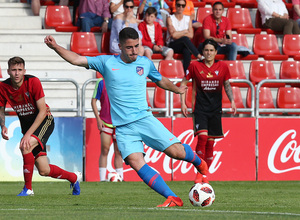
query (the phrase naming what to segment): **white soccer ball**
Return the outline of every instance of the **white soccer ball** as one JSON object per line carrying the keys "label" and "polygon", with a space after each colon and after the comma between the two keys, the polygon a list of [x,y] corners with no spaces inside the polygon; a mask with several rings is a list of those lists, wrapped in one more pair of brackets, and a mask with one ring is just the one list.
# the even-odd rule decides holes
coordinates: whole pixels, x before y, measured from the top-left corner
{"label": "white soccer ball", "polygon": [[109,182],[122,182],[122,179],[120,175],[116,172],[110,172],[109,174],[108,172],[107,179]]}
{"label": "white soccer ball", "polygon": [[211,206],[215,199],[215,194],[213,189],[212,186],[207,183],[196,183],[190,190],[189,195],[189,199],[192,204],[192,205],[197,206],[203,207],[207,207]]}

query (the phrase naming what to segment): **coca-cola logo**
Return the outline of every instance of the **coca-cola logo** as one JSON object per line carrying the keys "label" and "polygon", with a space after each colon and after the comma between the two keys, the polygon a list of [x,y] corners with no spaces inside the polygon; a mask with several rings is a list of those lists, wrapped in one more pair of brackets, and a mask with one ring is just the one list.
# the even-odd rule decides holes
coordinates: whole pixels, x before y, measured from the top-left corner
{"label": "coca-cola logo", "polygon": [[[152,166],[158,163],[162,165],[162,170],[167,174],[178,172],[185,174],[192,170],[196,173],[197,171],[192,164],[184,161],[172,159],[162,152],[157,151],[150,147],[144,144],[145,157],[144,158],[147,164],[156,169]],[[183,143],[191,145],[197,140],[192,129],[188,129],[181,133],[177,138]],[[209,170],[210,173],[215,173],[220,167],[222,163],[221,161],[222,151],[218,151],[214,150],[214,158]],[[111,145],[110,150],[108,156],[108,166],[107,168],[109,172],[114,172],[113,165],[113,145]],[[215,140],[214,148],[220,142],[228,135],[230,131],[229,130],[224,134],[224,138],[220,138]],[[124,169],[124,173],[132,171],[134,170],[129,167]]]}
{"label": "coca-cola logo", "polygon": [[293,129],[292,129],[285,132],[276,140],[271,149],[268,156],[268,166],[270,170],[274,173],[283,173],[295,170],[300,170],[300,166],[298,166],[300,162],[300,146],[298,145],[296,140],[295,140],[297,132]]}

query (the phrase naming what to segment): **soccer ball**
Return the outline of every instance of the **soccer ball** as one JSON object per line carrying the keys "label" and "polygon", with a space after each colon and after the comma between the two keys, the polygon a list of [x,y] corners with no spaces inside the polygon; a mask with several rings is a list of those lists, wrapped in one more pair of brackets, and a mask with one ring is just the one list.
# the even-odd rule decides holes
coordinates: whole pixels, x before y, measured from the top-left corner
{"label": "soccer ball", "polygon": [[122,179],[120,175],[116,172],[110,172],[109,174],[108,172],[107,179],[109,182],[122,182]]}
{"label": "soccer ball", "polygon": [[207,207],[211,206],[215,199],[215,194],[213,188],[207,183],[196,183],[190,190],[189,195],[189,199],[192,204],[192,205],[197,206],[203,207]]}

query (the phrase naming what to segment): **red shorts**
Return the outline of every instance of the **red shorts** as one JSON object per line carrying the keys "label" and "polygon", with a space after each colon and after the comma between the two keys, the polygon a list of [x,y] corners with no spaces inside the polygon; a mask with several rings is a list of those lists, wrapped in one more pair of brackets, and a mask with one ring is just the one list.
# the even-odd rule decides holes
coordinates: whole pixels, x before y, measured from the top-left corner
{"label": "red shorts", "polygon": [[[115,127],[112,128],[107,126],[104,124],[104,128],[103,126],[102,131],[103,132],[107,134],[112,136],[113,140],[116,140]],[[100,133],[101,135],[101,132]]]}

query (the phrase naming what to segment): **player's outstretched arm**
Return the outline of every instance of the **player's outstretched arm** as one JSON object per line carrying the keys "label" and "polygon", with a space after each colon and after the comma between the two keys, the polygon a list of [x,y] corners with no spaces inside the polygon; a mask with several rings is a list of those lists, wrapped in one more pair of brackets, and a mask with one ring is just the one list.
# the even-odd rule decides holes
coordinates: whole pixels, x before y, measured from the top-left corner
{"label": "player's outstretched arm", "polygon": [[167,78],[163,76],[162,75],[162,79],[159,81],[155,83],[159,86],[159,87],[164,89],[167,90],[171,91],[177,94],[181,94],[185,93],[188,87],[186,86],[181,86],[179,87],[175,85]]}
{"label": "player's outstretched arm", "polygon": [[1,105],[0,110],[0,118],[1,134],[3,139],[7,140],[9,139],[7,135],[8,131],[6,126],[5,125],[5,107],[2,107]]}
{"label": "player's outstretched arm", "polygon": [[57,44],[54,38],[50,35],[49,35],[45,37],[44,42],[48,47],[52,49],[65,60],[70,63],[74,65],[85,67],[87,68],[88,67],[88,63],[86,57],[78,55],[78,54],[72,51],[66,49]]}

